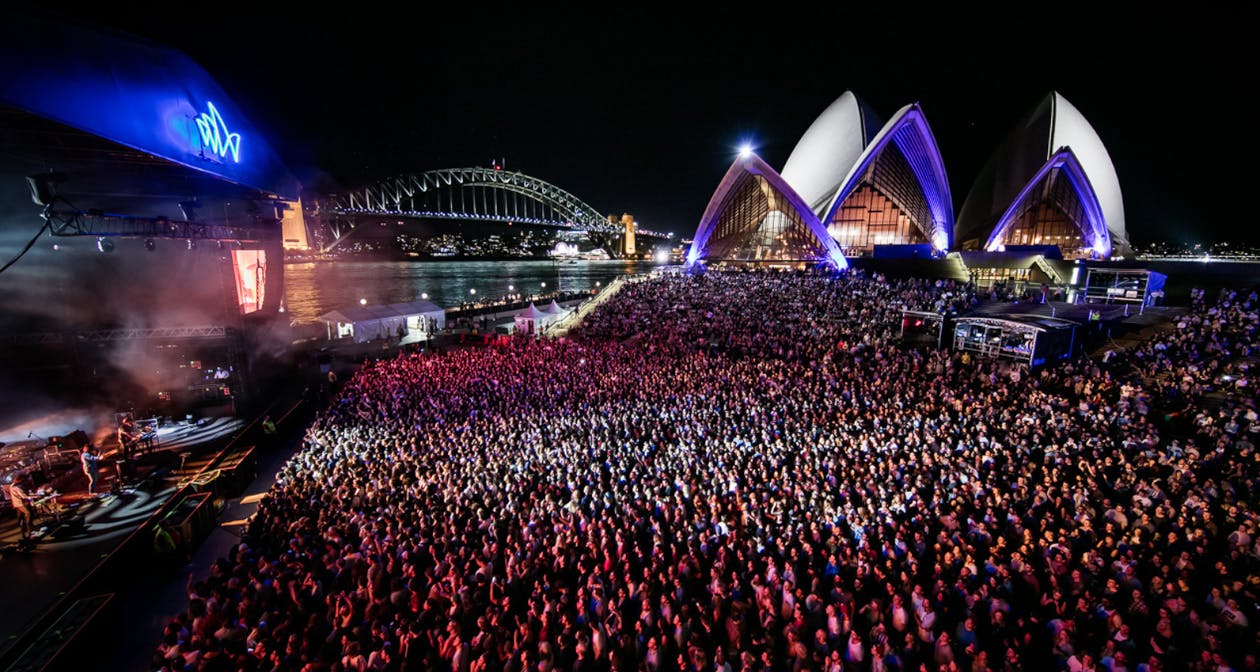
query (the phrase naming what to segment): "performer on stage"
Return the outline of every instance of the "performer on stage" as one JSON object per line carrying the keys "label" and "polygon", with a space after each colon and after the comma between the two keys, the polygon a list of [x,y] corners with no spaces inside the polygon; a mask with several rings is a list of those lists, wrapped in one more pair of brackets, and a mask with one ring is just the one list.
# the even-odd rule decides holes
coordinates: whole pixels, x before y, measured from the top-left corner
{"label": "performer on stage", "polygon": [[23,476],[14,480],[10,487],[11,504],[17,514],[21,536],[19,546],[25,546],[32,543],[33,521],[33,515],[31,507],[32,496],[26,492],[27,477]]}
{"label": "performer on stage", "polygon": [[99,460],[100,458],[94,445],[87,445],[83,450],[81,454],[81,460],[83,472],[88,477],[88,491],[89,495],[95,495],[95,487],[99,477]]}
{"label": "performer on stage", "polygon": [[130,416],[123,416],[119,421],[117,435],[122,459],[131,459],[141,434],[136,429],[134,421]]}

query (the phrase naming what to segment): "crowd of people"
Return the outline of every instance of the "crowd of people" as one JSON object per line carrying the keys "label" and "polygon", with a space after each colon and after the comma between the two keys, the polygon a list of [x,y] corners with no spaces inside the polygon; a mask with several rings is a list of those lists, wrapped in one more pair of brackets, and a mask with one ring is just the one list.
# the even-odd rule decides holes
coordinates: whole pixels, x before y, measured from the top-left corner
{"label": "crowd of people", "polygon": [[1256,399],[1246,377],[1257,350],[1257,295],[1198,298],[1179,322],[1136,349],[1086,356],[1040,371],[898,343],[901,310],[962,310],[980,300],[969,287],[946,281],[894,280],[875,275],[746,272],[664,276],[626,286],[562,341],[530,341],[365,363],[316,419],[260,507],[243,540],[204,580],[189,583],[189,608],[169,622],[152,667],[162,670],[736,671],[741,670],[1256,670],[1260,559]]}

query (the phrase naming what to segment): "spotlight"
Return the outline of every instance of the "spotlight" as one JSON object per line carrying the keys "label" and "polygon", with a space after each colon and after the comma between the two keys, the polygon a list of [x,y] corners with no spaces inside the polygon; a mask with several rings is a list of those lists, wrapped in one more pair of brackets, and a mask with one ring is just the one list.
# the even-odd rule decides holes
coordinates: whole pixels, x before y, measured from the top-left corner
{"label": "spotlight", "polygon": [[151,252],[155,250],[156,246],[155,241],[151,238],[145,238],[144,243],[145,249]]}
{"label": "spotlight", "polygon": [[31,193],[32,200],[36,205],[45,206],[51,205],[56,198],[56,190],[55,185],[65,181],[65,175],[53,172],[32,175],[26,177]]}
{"label": "spotlight", "polygon": [[739,151],[739,158],[746,159],[750,157],[753,153],[753,149],[750,144],[745,143],[740,146]]}
{"label": "spotlight", "polygon": [[105,253],[113,252],[115,247],[114,243],[111,239],[104,237],[98,237],[97,242],[97,248],[100,252]]}

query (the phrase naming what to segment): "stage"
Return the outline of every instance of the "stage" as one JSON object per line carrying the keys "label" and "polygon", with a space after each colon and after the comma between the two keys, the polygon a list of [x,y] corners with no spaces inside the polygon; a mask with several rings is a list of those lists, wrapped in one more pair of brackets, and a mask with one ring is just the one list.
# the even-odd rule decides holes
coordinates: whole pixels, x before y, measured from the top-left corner
{"label": "stage", "polygon": [[[24,460],[38,460],[30,473],[40,472],[41,487],[54,492],[35,514],[32,546],[19,549],[20,533],[17,518],[9,504],[6,487],[0,524],[0,573],[7,578],[6,603],[14,606],[0,611],[0,642],[18,635],[61,595],[75,585],[91,568],[157,511],[214,453],[245,428],[245,421],[234,417],[219,417],[190,422],[184,420],[157,425],[150,447],[138,450],[123,476],[117,467],[121,456],[111,421],[95,425],[90,435],[102,453],[96,495],[87,493],[87,482],[76,453],[73,460],[49,468],[45,455],[40,455],[25,434],[38,432],[21,427],[18,440],[6,443],[4,450],[16,445]],[[12,429],[0,434],[0,439],[15,436]],[[49,425],[58,431],[65,431],[65,426]]]}

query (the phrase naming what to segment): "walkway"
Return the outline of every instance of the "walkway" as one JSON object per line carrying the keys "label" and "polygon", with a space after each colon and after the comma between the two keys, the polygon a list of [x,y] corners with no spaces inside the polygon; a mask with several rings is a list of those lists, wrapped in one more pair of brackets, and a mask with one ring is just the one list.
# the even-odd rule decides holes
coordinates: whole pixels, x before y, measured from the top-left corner
{"label": "walkway", "polygon": [[548,331],[547,336],[553,338],[561,338],[567,336],[571,330],[581,324],[584,319],[596,308],[618,293],[627,282],[626,278],[618,277],[599,292],[596,296],[580,305],[578,310],[572,313],[563,320],[555,325]]}

